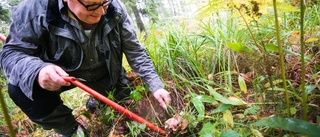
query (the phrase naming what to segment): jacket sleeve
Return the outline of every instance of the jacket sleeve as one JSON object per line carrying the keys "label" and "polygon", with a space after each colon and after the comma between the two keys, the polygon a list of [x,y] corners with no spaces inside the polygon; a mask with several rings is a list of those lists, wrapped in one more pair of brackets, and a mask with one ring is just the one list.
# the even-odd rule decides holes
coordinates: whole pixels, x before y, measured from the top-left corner
{"label": "jacket sleeve", "polygon": [[[39,57],[41,49],[39,45],[41,45],[40,37],[40,33],[36,33],[37,31],[39,32],[42,27],[39,25],[39,21],[40,17],[28,20],[27,17],[21,17],[18,12],[13,12],[13,22],[10,27],[10,32],[6,40],[6,42],[0,54],[0,61],[2,69],[7,77],[9,78],[9,83],[15,86],[19,86],[22,91],[28,98],[32,99],[32,95],[33,85],[36,78],[41,68],[49,64],[44,63]],[[28,16],[27,14],[23,16]]]}
{"label": "jacket sleeve", "polygon": [[124,20],[121,26],[121,32],[122,49],[126,56],[128,62],[130,66],[136,74],[140,76],[145,83],[149,86],[150,90],[152,93],[161,88],[164,88],[164,85],[155,70],[154,65],[144,46],[139,42],[138,38],[131,20],[124,8]]}

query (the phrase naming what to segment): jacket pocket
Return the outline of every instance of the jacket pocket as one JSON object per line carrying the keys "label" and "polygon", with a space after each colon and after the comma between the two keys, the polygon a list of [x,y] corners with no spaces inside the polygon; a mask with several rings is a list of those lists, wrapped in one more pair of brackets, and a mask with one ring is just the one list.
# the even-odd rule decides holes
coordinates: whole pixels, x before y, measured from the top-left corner
{"label": "jacket pocket", "polygon": [[58,38],[51,38],[51,41],[48,42],[46,47],[43,49],[45,50],[44,53],[43,57],[42,57],[45,62],[49,62],[58,65],[63,68],[67,71],[71,71],[78,68],[80,65],[81,60],[82,62],[82,50],[80,46],[76,43],[68,39],[64,38]]}

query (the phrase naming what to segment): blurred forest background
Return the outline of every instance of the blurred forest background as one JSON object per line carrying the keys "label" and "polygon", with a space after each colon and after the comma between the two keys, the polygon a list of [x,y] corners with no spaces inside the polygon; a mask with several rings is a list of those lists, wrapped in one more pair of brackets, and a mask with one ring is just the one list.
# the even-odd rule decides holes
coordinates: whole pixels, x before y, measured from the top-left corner
{"label": "blurred forest background", "polygon": [[[171,136],[229,137],[302,136],[316,137],[320,136],[320,90],[319,38],[320,16],[319,12],[320,4],[319,0],[174,0],[129,0],[124,2],[134,22],[141,41],[147,49],[155,65],[156,70],[166,85],[166,89],[170,91],[173,101],[168,111],[161,111],[148,92],[148,87],[133,73],[128,65],[124,66],[128,71],[128,76],[136,85],[130,96],[133,102],[127,102],[126,107],[161,127],[166,129]],[[148,129],[145,125],[128,119],[124,116],[107,106],[98,114],[90,114],[85,108],[85,102],[89,95],[78,89],[74,89],[62,94],[65,104],[74,109],[74,115],[84,123],[92,136],[162,136]],[[58,136],[52,130],[47,131],[32,123],[10,99],[6,92],[6,79],[1,71],[1,92],[4,102],[3,106],[8,109],[14,133],[10,132],[10,126],[6,124],[4,111],[0,111],[0,136],[9,136],[13,134],[20,136]],[[10,23],[10,7],[18,4],[21,0],[1,0],[0,5],[0,33],[7,35]],[[179,123],[177,127],[165,127],[165,121],[171,117]],[[1,47],[5,44],[0,42]],[[112,99],[112,94],[108,97]]]}

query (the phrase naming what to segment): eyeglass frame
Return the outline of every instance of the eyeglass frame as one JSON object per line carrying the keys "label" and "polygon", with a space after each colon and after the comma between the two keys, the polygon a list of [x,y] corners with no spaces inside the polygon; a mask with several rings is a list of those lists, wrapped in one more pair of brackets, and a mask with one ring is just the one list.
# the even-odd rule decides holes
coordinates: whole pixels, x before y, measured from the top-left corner
{"label": "eyeglass frame", "polygon": [[[95,4],[87,5],[82,2],[83,1],[78,0],[79,3],[85,7],[87,11],[93,11],[98,9],[99,8],[101,7],[99,6],[105,7],[110,5],[113,0],[109,0],[105,1],[100,4]],[[93,9],[88,9],[92,6],[97,6],[97,7]]]}

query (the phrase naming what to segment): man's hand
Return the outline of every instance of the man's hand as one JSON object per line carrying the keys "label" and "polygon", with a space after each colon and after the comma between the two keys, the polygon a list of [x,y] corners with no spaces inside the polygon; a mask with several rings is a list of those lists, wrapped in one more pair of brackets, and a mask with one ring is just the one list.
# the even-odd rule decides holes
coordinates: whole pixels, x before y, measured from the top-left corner
{"label": "man's hand", "polygon": [[171,101],[170,93],[166,90],[164,89],[159,89],[153,93],[153,96],[157,99],[160,104],[160,106],[164,108],[165,110],[167,107],[167,105],[169,105]]}
{"label": "man's hand", "polygon": [[61,77],[64,76],[68,76],[68,75],[63,69],[58,66],[54,65],[48,65],[41,69],[38,75],[38,82],[41,88],[51,91],[56,91],[62,87],[63,86],[70,86],[70,83],[66,81]]}

